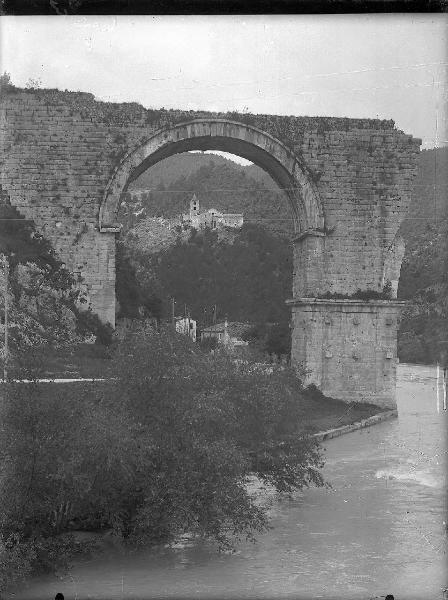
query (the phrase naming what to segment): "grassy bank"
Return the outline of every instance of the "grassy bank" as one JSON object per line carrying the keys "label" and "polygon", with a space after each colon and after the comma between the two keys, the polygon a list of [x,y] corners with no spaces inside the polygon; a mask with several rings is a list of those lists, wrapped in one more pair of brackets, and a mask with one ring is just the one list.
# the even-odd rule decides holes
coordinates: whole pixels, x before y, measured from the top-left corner
{"label": "grassy bank", "polygon": [[110,366],[110,348],[99,344],[88,344],[84,343],[77,346],[69,350],[59,349],[56,351],[49,351],[46,359],[45,368],[42,372],[42,378],[102,378],[107,377]]}
{"label": "grassy bank", "polygon": [[313,433],[327,430],[357,422],[384,411],[385,409],[371,403],[363,403],[357,402],[347,403],[337,399],[329,398],[325,396],[315,389],[309,389],[303,394],[302,403],[304,418],[304,428]]}
{"label": "grassy bank", "polygon": [[[360,421],[385,410],[377,405],[369,403],[348,403],[325,396],[315,389],[309,389],[301,397],[302,430],[312,432],[322,431]],[[104,378],[110,374],[110,365],[109,350],[106,346],[84,344],[77,347],[75,351],[69,353],[59,352],[50,356],[43,378]],[[68,386],[77,384],[63,384]]]}
{"label": "grassy bank", "polygon": [[[347,403],[340,400],[326,397],[316,389],[310,388],[302,393],[300,399],[300,431],[314,433],[354,423],[372,416],[386,410],[374,404],[357,402]],[[90,362],[84,356],[82,362],[76,364],[76,368],[72,370],[56,369],[49,369],[45,376],[50,376],[58,378],[67,377],[101,378],[106,375],[110,360],[98,358]],[[61,399],[61,386],[68,392],[67,397],[73,398],[73,392],[78,398],[92,393],[92,385],[101,385],[101,382],[94,383],[90,382],[72,382],[58,384],[56,389],[52,383],[40,383],[39,385],[45,392],[46,397],[58,394]],[[63,359],[60,363],[63,367]]]}

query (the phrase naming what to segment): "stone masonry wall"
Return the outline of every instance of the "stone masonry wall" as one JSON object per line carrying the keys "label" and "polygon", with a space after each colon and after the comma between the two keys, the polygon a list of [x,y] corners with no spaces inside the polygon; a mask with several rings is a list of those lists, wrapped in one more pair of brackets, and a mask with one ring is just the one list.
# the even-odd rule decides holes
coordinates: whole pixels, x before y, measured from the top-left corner
{"label": "stone masonry wall", "polygon": [[396,340],[401,306],[402,302],[317,299],[313,301],[292,301],[292,320],[295,334],[292,341],[292,356],[306,385],[314,384],[326,395],[342,399],[347,402],[372,402],[382,407],[395,408],[395,385],[397,361]]}
{"label": "stone masonry wall", "polygon": [[186,111],[147,110],[136,104],[110,104],[95,101],[92,95],[51,90],[23,90],[12,88],[2,91],[0,106],[0,185],[8,193],[12,203],[48,237],[69,268],[83,277],[95,309],[111,320],[114,302],[109,297],[115,281],[114,235],[98,232],[98,212],[108,181],[124,156],[144,142],[157,130],[177,123],[205,117],[230,118],[259,128],[278,139],[295,152],[309,177],[316,183],[323,203],[326,235],[296,242],[296,273],[293,296],[315,296],[327,291],[351,293],[359,288],[380,290],[384,282],[384,265],[409,201],[419,141],[396,130],[392,121],[354,119],[225,114]]}
{"label": "stone masonry wall", "polygon": [[[307,154],[307,164],[318,179],[318,185],[325,212],[325,226],[328,234],[316,240],[307,238],[296,243],[295,252],[296,276],[294,280],[294,296],[315,296],[326,292],[350,294],[359,289],[381,291],[386,281],[385,265],[389,264],[399,226],[409,207],[410,193],[415,172],[415,159],[419,149],[419,141],[389,128],[376,131],[351,130],[342,132],[323,132],[310,139],[312,151]],[[302,275],[304,269],[308,273],[305,279]]]}
{"label": "stone masonry wall", "polygon": [[[348,297],[358,290],[381,292],[389,279],[395,292],[404,248],[396,233],[409,206],[420,141],[395,129],[393,121],[358,119],[281,116],[146,109],[137,104],[114,104],[97,102],[91,94],[45,90],[24,90],[8,86],[0,91],[0,188],[24,216],[34,220],[38,229],[51,241],[57,253],[71,271],[78,274],[91,306],[105,322],[115,323],[115,234],[112,228],[99,231],[100,209],[112,179],[133,152],[146,146],[158,131],[173,143],[166,148],[168,153],[176,151],[175,125],[199,119],[229,121],[227,130],[245,125],[248,136],[261,134],[273,137],[272,149],[285,147],[284,155],[293,157],[290,167],[281,166],[282,172],[297,192],[288,196],[291,202],[299,202],[302,212],[293,206],[293,215],[320,207],[322,225],[305,231],[299,225],[294,243],[294,273],[292,311],[293,337],[292,360],[310,373],[308,380],[316,383],[325,393],[348,400],[371,398],[391,406],[395,381],[397,304],[318,300],[327,293],[336,293]],[[275,153],[266,163],[277,169]],[[232,152],[233,137],[229,135],[226,148]],[[119,180],[118,192],[127,185]],[[235,140],[235,154],[240,147]],[[315,194],[312,204],[309,194]]]}

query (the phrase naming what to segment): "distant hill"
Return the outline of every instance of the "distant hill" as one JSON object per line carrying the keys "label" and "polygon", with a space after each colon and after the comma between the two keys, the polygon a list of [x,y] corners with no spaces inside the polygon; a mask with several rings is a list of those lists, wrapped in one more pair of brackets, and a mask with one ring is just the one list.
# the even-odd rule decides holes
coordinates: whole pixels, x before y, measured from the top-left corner
{"label": "distant hill", "polygon": [[128,227],[136,222],[130,216],[130,212],[142,219],[146,217],[158,217],[173,218],[188,211],[191,197],[195,192],[200,202],[201,209],[215,208],[222,212],[243,213],[245,222],[261,224],[275,234],[290,236],[293,232],[293,217],[286,198],[269,176],[256,165],[244,166],[240,165],[219,155],[200,153],[189,153],[171,157],[155,165],[134,182],[125,199],[125,206],[121,209],[120,220]]}
{"label": "distant hill", "polygon": [[130,191],[143,190],[153,190],[162,186],[167,187],[180,178],[189,177],[203,166],[207,166],[211,163],[218,166],[230,165],[238,169],[238,164],[220,155],[212,154],[207,154],[203,152],[186,153],[176,154],[156,164],[145,172],[131,184]]}
{"label": "distant hill", "polygon": [[416,218],[420,218],[433,219],[437,220],[448,215],[448,205],[447,201],[448,191],[448,147],[436,148],[438,149],[425,150],[420,153],[418,163],[418,172],[415,183],[413,196],[409,213],[409,219],[406,220],[402,228],[408,235],[418,234],[418,223],[414,228],[412,225]]}
{"label": "distant hill", "polygon": [[399,355],[401,360],[407,362],[433,363],[441,359],[441,353],[444,349],[448,352],[448,147],[420,152],[419,168],[408,218],[402,223],[401,232],[406,242],[406,249],[401,271],[398,293],[398,298],[412,301],[404,312],[399,335]]}
{"label": "distant hill", "polygon": [[211,153],[199,152],[189,152],[174,155],[156,164],[145,172],[136,180],[130,185],[130,191],[147,190],[157,189],[161,184],[166,187],[170,185],[175,181],[183,177],[188,177],[203,166],[208,166],[212,164],[216,166],[228,166],[236,171],[240,170],[256,181],[263,184],[265,188],[276,190],[278,189],[275,183],[267,173],[255,165],[243,166],[221,155]]}

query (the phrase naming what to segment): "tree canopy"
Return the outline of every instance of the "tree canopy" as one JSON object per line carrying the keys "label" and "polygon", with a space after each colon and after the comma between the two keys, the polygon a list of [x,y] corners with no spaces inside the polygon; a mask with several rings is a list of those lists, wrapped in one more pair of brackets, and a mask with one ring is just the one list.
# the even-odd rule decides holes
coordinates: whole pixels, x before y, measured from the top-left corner
{"label": "tree canopy", "polygon": [[168,543],[185,532],[212,539],[222,548],[231,548],[241,538],[251,538],[268,526],[267,512],[248,491],[249,478],[254,475],[280,492],[291,492],[310,485],[323,486],[320,470],[322,459],[319,444],[304,433],[300,383],[292,373],[278,370],[268,373],[250,364],[237,364],[219,352],[213,356],[203,351],[186,337],[168,330],[160,332],[141,326],[133,330],[118,344],[110,365],[111,381],[100,383],[81,384],[66,387],[37,384],[8,384],[1,407],[0,458],[1,463],[0,520],[3,548],[0,542],[0,572],[6,581],[9,565],[20,558],[24,572],[50,567],[49,561],[64,558],[70,547],[60,550],[61,534],[68,534],[74,529],[111,529],[130,544]]}

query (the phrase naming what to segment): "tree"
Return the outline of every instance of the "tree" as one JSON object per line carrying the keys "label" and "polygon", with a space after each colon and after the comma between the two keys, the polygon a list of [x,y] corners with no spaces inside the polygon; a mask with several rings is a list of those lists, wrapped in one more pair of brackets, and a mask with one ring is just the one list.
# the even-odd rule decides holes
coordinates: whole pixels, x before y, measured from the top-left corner
{"label": "tree", "polygon": [[265,347],[267,352],[270,354],[274,354],[279,357],[289,355],[291,351],[291,332],[289,322],[285,322],[276,324],[269,328]]}
{"label": "tree", "polygon": [[116,250],[116,294],[119,306],[119,310],[118,317],[124,317],[132,319],[152,316],[160,319],[162,315],[162,300],[154,293],[138,278],[135,267],[129,255],[128,249],[121,243],[117,243]]}
{"label": "tree", "polygon": [[322,464],[318,446],[313,440],[301,435],[300,385],[292,373],[277,371],[273,374],[254,370],[254,365],[236,365],[225,353],[205,354],[183,335],[147,330],[132,336],[120,346],[112,367],[114,373],[120,374],[115,392],[141,426],[142,436],[153,450],[151,459],[152,471],[145,482],[158,481],[163,487],[163,492],[146,489],[146,500],[137,513],[136,519],[138,535],[154,531],[154,514],[158,523],[164,523],[163,536],[172,537],[182,531],[192,531],[213,537],[223,544],[230,544],[231,534],[250,536],[267,525],[266,516],[254,503],[246,489],[247,478],[254,473],[280,491],[291,491],[310,484],[323,485],[318,469]]}
{"label": "tree", "polygon": [[251,538],[268,526],[268,515],[248,491],[247,484],[253,473],[280,492],[290,492],[309,485],[324,485],[319,470],[323,463],[318,444],[301,431],[301,386],[292,373],[276,370],[269,373],[247,364],[237,365],[223,352],[205,353],[187,337],[168,330],[158,331],[138,323],[116,348],[109,371],[114,378],[106,382],[64,387],[38,384],[9,384],[3,389],[4,399],[0,408],[0,532],[7,543],[0,558],[6,565],[22,560],[24,572],[48,567],[57,554],[67,558],[76,548],[67,542],[62,551],[60,535],[75,529],[111,528],[131,544],[170,542],[186,532],[214,539],[220,547],[228,548],[241,538]]}
{"label": "tree", "polygon": [[175,297],[179,302],[188,306],[194,315],[202,315],[204,306],[212,306],[217,304],[222,319],[226,313],[232,321],[284,322],[289,320],[289,310],[284,301],[290,294],[292,275],[292,260],[291,251],[287,241],[276,237],[259,226],[246,225],[238,232],[234,232],[232,243],[221,242],[217,232],[207,230],[199,232],[186,243],[179,243],[163,251],[154,260],[147,259],[155,275],[164,290],[167,297]]}

